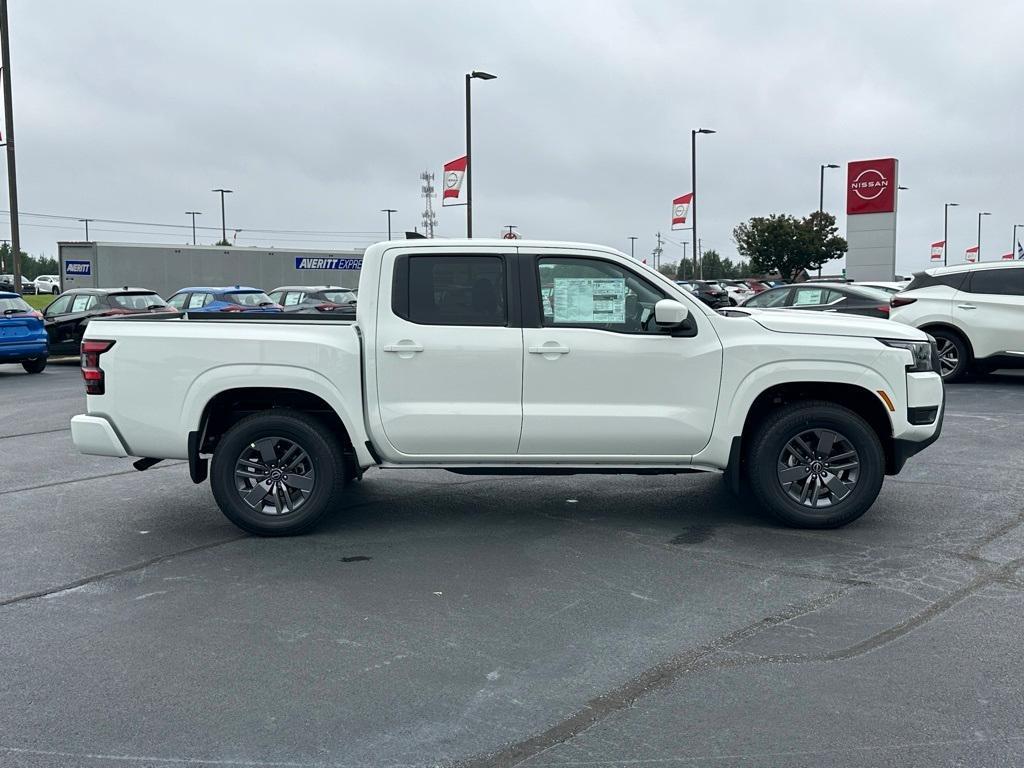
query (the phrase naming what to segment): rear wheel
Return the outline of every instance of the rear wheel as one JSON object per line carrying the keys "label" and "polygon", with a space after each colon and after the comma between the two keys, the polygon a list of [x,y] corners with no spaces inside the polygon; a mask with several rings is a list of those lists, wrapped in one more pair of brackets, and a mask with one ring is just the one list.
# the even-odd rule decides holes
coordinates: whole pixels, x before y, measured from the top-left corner
{"label": "rear wheel", "polygon": [[47,357],[42,357],[24,361],[23,360],[22,365],[25,371],[31,374],[41,373],[46,367],[47,363]]}
{"label": "rear wheel", "polygon": [[754,432],[747,463],[751,492],[759,503],[776,518],[788,525],[804,528],[833,528],[842,526],[860,517],[875,501],[882,485],[885,467],[884,451],[876,433],[866,421],[849,409],[823,401],[804,401],[785,406],[770,414]]}
{"label": "rear wheel", "polygon": [[211,487],[220,509],[237,526],[251,533],[266,536],[294,535],[311,529],[326,515],[343,490],[348,475],[340,442],[321,422],[304,413],[289,409],[276,409],[247,416],[231,427],[221,440],[214,453],[211,468]]}
{"label": "rear wheel", "polygon": [[929,332],[935,338],[940,365],[940,373],[943,380],[950,382],[962,379],[967,375],[970,364],[970,356],[967,346],[959,335],[953,332],[941,329],[936,329]]}

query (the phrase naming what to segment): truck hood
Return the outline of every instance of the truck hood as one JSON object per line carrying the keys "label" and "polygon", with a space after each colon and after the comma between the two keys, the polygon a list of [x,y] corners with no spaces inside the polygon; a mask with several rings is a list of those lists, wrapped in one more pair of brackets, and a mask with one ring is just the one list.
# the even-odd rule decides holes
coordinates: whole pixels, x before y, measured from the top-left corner
{"label": "truck hood", "polygon": [[829,335],[912,340],[926,340],[927,335],[914,327],[893,321],[856,315],[784,309],[766,309],[742,308],[741,311],[748,313],[755,322],[770,331],[782,333]]}

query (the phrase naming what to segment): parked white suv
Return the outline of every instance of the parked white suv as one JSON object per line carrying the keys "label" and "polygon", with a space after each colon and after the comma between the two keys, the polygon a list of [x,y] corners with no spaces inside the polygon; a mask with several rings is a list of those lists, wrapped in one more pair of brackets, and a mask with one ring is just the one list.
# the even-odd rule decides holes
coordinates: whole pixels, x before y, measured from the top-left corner
{"label": "parked white suv", "polygon": [[960,379],[972,371],[987,372],[1001,368],[1024,367],[1024,261],[971,264],[932,268],[916,274],[908,287],[893,297],[891,319],[924,330],[936,339],[943,380],[950,381]]}
{"label": "parked white suv", "polygon": [[60,277],[56,275],[43,275],[36,278],[33,282],[36,288],[37,294],[49,294],[56,295],[61,293]]}

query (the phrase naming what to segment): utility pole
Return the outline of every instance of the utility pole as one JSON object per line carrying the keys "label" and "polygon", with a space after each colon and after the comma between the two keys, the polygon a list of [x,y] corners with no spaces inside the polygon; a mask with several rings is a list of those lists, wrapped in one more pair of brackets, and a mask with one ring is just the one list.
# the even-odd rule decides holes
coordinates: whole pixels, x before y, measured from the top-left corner
{"label": "utility pole", "polygon": [[195,217],[202,214],[202,212],[194,211],[185,211],[186,215],[191,215],[192,223],[193,245],[197,245],[196,232],[196,222]]}
{"label": "utility pole", "polygon": [[79,222],[83,222],[85,225],[85,241],[90,241],[89,234],[89,223],[94,220],[86,218],[78,219]]}
{"label": "utility pole", "polygon": [[702,246],[702,240],[698,238],[697,243],[697,252],[695,255],[695,259],[699,259],[699,263],[700,265],[699,270],[700,278],[698,279],[704,280],[704,273],[703,269],[704,265],[704,258]]}
{"label": "utility pole", "polygon": [[948,264],[948,207],[955,207],[959,205],[959,203],[953,202],[944,203],[944,228],[943,251],[943,260],[944,266]]}
{"label": "utility pole", "polygon": [[392,236],[391,219],[393,213],[397,212],[397,209],[381,209],[381,212],[385,212],[387,216],[387,223],[388,241],[390,241]]}
{"label": "utility pole", "polygon": [[[430,238],[434,238],[434,229],[437,225],[437,218],[433,208],[432,201],[435,195],[435,190],[433,183],[435,176],[431,171],[425,170],[419,177],[423,183],[421,187],[421,193],[425,200],[425,208],[421,218],[422,223],[425,229],[426,237]],[[415,225],[413,230],[416,231]]]}
{"label": "utility pole", "polygon": [[220,193],[221,208],[222,216],[222,243],[227,244],[226,233],[225,200],[224,195],[233,192],[233,190],[227,189],[222,189],[218,188],[211,191]]}
{"label": "utility pole", "polygon": [[683,254],[683,262],[684,264],[688,263],[687,248],[689,244],[686,240],[682,242]]}
{"label": "utility pole", "polygon": [[659,230],[656,234],[656,247],[653,249],[652,253],[655,271],[659,268],[662,252],[662,237]]}
{"label": "utility pole", "polygon": [[21,254],[17,190],[14,127],[11,78],[11,63],[9,37],[9,17],[7,0],[0,0],[0,43],[2,54],[0,61],[2,67],[3,95],[4,102],[9,198],[9,206],[14,290],[18,293],[21,289]]}

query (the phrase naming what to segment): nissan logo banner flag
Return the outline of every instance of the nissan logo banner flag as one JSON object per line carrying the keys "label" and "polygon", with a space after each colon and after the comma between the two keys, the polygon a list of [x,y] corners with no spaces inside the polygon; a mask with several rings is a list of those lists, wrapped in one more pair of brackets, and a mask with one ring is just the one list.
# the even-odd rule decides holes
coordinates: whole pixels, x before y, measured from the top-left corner
{"label": "nissan logo banner flag", "polygon": [[880,159],[860,161],[851,161],[848,166],[847,199],[847,214],[851,215],[895,212],[896,207],[897,163],[895,158]]}
{"label": "nissan logo banner flag", "polygon": [[460,194],[462,183],[465,175],[467,164],[467,156],[462,156],[443,165],[443,194],[442,205],[449,199],[458,199]]}
{"label": "nissan logo banner flag", "polygon": [[977,246],[966,248],[965,253],[965,257],[967,262],[972,263],[976,262],[978,258],[979,247]]}
{"label": "nissan logo banner flag", "polygon": [[931,244],[931,248],[930,257],[931,261],[943,261],[943,252],[945,245],[945,241],[939,241]]}
{"label": "nissan logo banner flag", "polygon": [[671,230],[682,229],[686,223],[690,206],[692,201],[693,193],[688,193],[676,198],[672,200],[672,211]]}

